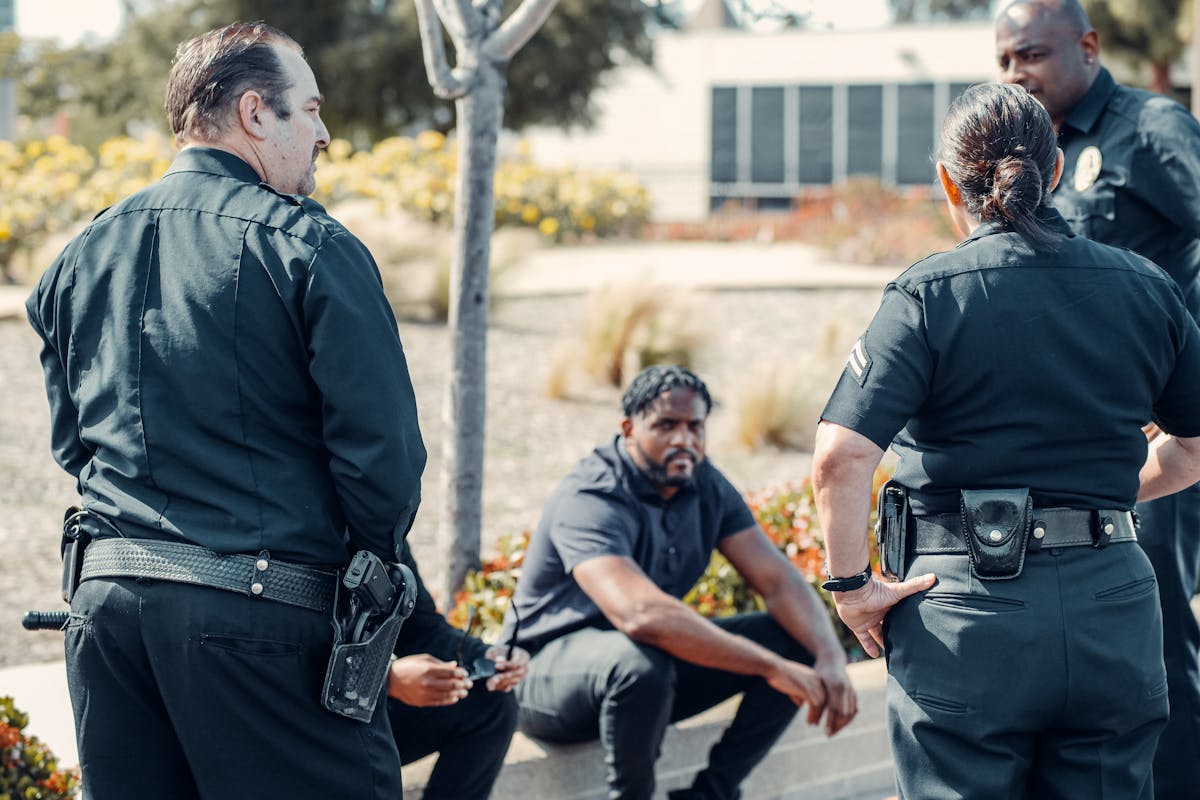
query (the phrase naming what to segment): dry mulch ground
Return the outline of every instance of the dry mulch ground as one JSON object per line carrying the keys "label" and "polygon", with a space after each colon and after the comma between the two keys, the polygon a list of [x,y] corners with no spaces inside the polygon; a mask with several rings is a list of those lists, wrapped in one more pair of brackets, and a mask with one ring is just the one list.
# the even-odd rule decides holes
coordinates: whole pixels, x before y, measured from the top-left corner
{"label": "dry mulch ground", "polygon": [[[617,430],[619,391],[614,388],[586,387],[565,400],[548,400],[541,390],[553,352],[576,331],[587,301],[583,296],[504,300],[493,311],[489,344],[487,461],[485,467],[484,553],[496,535],[534,527],[542,502],[559,479],[585,452]],[[768,448],[750,452],[735,446],[731,430],[739,393],[747,384],[778,374],[794,377],[801,389],[800,403],[813,423],[847,350],[878,305],[878,289],[813,291],[803,290],[739,291],[703,294],[703,318],[709,321],[708,343],[697,353],[696,370],[709,384],[718,404],[709,427],[709,455],[740,488],[754,489],[770,481],[798,479],[808,472],[809,454]],[[75,500],[73,482],[50,459],[48,444],[48,414],[37,356],[37,339],[23,320],[0,320],[0,588],[0,667],[61,658],[61,636],[54,632],[28,633],[19,628],[20,615],[27,609],[60,609],[58,532],[64,508]],[[430,572],[437,524],[440,414],[447,359],[447,336],[442,326],[402,323],[401,331],[417,393],[430,460],[424,483],[424,506],[410,537],[419,562]]]}

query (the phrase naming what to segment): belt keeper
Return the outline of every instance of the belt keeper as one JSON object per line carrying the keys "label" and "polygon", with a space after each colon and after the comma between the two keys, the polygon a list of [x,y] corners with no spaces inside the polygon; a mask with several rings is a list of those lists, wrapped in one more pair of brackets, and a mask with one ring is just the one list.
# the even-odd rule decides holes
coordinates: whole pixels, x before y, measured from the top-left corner
{"label": "belt keeper", "polygon": [[1046,524],[1043,520],[1035,519],[1032,524],[1032,532],[1026,549],[1031,552],[1037,552],[1041,550],[1044,538],[1046,534]]}
{"label": "belt keeper", "polygon": [[252,597],[261,597],[264,590],[264,573],[269,569],[270,563],[270,554],[268,550],[261,550],[257,556],[248,592]]}
{"label": "belt keeper", "polygon": [[1111,516],[1101,516],[1096,512],[1098,518],[1097,523],[1093,532],[1093,547],[1097,549],[1103,548],[1107,546],[1115,530],[1115,523]]}

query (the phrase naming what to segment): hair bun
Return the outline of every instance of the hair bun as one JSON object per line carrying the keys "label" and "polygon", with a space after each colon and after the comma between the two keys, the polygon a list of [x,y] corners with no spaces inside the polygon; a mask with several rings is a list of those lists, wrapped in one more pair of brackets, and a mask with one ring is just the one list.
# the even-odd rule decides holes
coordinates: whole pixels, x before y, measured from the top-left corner
{"label": "hair bun", "polygon": [[991,205],[1003,218],[1011,222],[1016,218],[1028,215],[1041,205],[1043,197],[1043,175],[1035,161],[1027,156],[1008,155],[1000,159],[995,165],[992,181],[992,195],[987,205]]}

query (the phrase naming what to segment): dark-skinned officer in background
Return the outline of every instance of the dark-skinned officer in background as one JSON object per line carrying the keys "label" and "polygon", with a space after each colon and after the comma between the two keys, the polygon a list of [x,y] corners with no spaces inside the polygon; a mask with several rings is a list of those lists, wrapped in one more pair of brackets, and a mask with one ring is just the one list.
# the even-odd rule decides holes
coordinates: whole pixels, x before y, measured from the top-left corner
{"label": "dark-skinned officer in background", "polygon": [[237,23],[180,44],[167,86],[165,109],[181,150],[163,179],[99,214],[45,271],[28,303],[29,319],[44,342],[41,358],[50,405],[53,455],[77,480],[87,524],[99,535],[87,548],[64,642],[84,786],[90,798],[399,798],[400,762],[382,701],[367,724],[336,715],[321,706],[322,681],[333,644],[330,607],[337,571],[361,548],[394,562],[418,507],[425,457],[405,355],[377,268],[364,246],[311,199],[316,157],[329,141],[317,82],[294,39],[262,23]]}
{"label": "dark-skinned officer in background", "polygon": [[[1183,106],[1167,97],[1118,85],[1100,62],[1100,40],[1077,0],[1021,0],[1004,7],[996,21],[996,47],[1002,80],[1024,86],[1045,106],[1054,122],[1065,157],[1064,175],[1054,194],[1055,204],[1075,232],[1110,245],[1131,249],[1162,267],[1179,284],[1191,315],[1200,321],[1200,125]],[[1200,627],[1190,606],[1200,575],[1200,486],[1137,507],[1141,525],[1139,541],[1154,566],[1158,578],[1164,626],[1164,657],[1168,674],[1170,721],[1162,734],[1155,766],[1156,797],[1160,800],[1193,800],[1200,789]]]}
{"label": "dark-skinned officer in background", "polygon": [[[1075,236],[1050,201],[1064,164],[1048,113],[1018,85],[986,84],[969,89],[951,106],[942,129],[937,170],[955,227],[967,239],[954,250],[921,260],[886,287],[879,311],[854,349],[819,423],[813,470],[817,506],[827,544],[830,573],[849,589],[834,594],[839,614],[873,656],[884,647],[888,660],[887,708],[900,797],[910,800],[1092,800],[1099,797],[1150,800],[1154,746],[1169,713],[1154,569],[1136,543],[1133,503],[1178,491],[1200,479],[1200,333],[1171,277],[1141,256]],[[898,584],[870,575],[866,533],[872,472],[889,445],[900,454],[894,478],[908,490],[907,548]],[[1172,435],[1149,447],[1141,427],[1149,418]]]}

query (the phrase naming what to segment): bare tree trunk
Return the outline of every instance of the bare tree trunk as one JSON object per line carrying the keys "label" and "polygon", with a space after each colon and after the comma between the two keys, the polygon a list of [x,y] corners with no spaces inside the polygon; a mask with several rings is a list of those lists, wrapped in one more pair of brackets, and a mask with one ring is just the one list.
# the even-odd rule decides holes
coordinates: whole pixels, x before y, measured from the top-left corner
{"label": "bare tree trunk", "polygon": [[[468,570],[479,566],[486,411],[486,336],[488,325],[490,241],[494,226],[494,177],[505,87],[504,66],[485,59],[474,66],[476,81],[470,93],[456,100],[459,159],[457,177],[455,223],[455,245],[450,278],[450,305],[448,327],[452,337],[450,375],[443,403],[442,465],[440,483],[443,506],[437,536],[438,558],[434,588],[444,608],[451,606]],[[460,52],[460,65],[473,54]]]}

